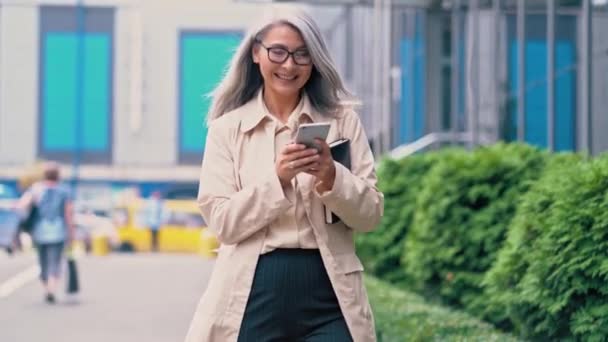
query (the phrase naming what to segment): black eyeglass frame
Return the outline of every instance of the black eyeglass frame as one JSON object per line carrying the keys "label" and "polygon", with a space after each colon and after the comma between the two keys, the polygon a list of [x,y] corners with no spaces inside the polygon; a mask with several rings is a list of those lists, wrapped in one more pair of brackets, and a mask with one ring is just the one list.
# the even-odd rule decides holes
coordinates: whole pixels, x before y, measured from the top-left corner
{"label": "black eyeglass frame", "polygon": [[[267,51],[268,59],[273,63],[277,64],[281,64],[285,63],[285,61],[291,57],[293,61],[296,65],[303,66],[307,66],[313,64],[312,60],[312,56],[309,55],[309,58],[310,62],[308,63],[299,63],[297,62],[295,54],[303,49],[299,49],[291,52],[285,48],[277,46],[269,47],[265,46],[263,42],[261,40],[257,40],[256,38],[255,42],[263,47]],[[286,57],[281,61],[277,61],[272,59],[270,56],[270,50],[272,49],[278,49],[283,51],[286,53]]]}

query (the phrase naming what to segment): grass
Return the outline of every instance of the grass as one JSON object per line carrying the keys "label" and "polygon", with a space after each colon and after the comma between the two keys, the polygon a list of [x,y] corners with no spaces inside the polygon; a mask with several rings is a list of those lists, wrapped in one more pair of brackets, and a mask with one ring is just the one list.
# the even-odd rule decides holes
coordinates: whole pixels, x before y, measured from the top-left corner
{"label": "grass", "polygon": [[438,341],[477,341],[482,342],[501,341],[522,341],[507,334],[498,331],[489,324],[474,318],[468,314],[425,302],[422,297],[397,288],[368,275],[365,281],[376,323],[376,328],[379,342]]}

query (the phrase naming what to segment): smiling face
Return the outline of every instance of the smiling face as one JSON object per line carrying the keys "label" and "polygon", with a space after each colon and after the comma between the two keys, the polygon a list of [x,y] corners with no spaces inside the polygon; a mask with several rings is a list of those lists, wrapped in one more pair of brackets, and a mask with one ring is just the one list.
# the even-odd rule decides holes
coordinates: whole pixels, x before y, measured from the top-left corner
{"label": "smiling face", "polygon": [[290,97],[299,95],[299,92],[310,78],[313,67],[310,56],[303,39],[301,35],[297,30],[290,26],[285,24],[280,24],[269,29],[259,42],[255,46],[253,50],[253,59],[255,63],[259,65],[262,76],[264,80],[264,87],[266,92],[271,92],[277,95]]}

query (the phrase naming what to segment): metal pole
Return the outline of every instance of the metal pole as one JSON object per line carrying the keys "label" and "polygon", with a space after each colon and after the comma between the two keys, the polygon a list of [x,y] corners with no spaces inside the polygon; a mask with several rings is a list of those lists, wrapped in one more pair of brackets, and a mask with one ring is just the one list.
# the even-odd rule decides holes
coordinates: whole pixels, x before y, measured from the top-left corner
{"label": "metal pole", "polygon": [[[373,96],[372,103],[372,114],[382,120],[383,115],[380,97],[381,95],[381,65],[382,59],[380,51],[381,47],[381,40],[382,36],[381,32],[382,6],[381,0],[374,0],[373,13],[373,54],[372,56],[373,64],[372,68],[373,72],[372,84],[373,84],[372,92]],[[371,120],[373,129],[373,135],[374,139],[373,150],[375,156],[379,157],[382,151],[382,141],[381,137],[382,133],[382,123],[378,124],[377,120]]]}
{"label": "metal pole", "polygon": [[493,105],[495,122],[494,130],[494,134],[492,137],[493,141],[497,141],[501,139],[502,135],[501,134],[502,127],[501,123],[502,119],[501,106],[502,100],[501,83],[500,60],[501,38],[501,34],[500,34],[502,26],[501,19],[501,9],[500,0],[493,0],[492,6],[494,18],[494,31],[493,68],[494,73],[493,82],[494,101]]}
{"label": "metal pole", "polygon": [[461,12],[460,7],[461,5],[460,0],[454,0],[452,10],[452,23],[451,60],[451,130],[454,135],[460,131],[459,123],[458,120],[460,108],[460,88],[460,51],[461,29]]}
{"label": "metal pole", "polygon": [[348,4],[345,9],[346,23],[345,22],[346,28],[345,32],[346,40],[345,44],[346,46],[346,54],[345,63],[346,77],[350,83],[353,79],[354,69],[353,54],[354,50],[353,45],[354,36],[353,11],[353,4]]}
{"label": "metal pole", "polygon": [[548,124],[547,128],[548,132],[548,149],[552,152],[555,148],[555,104],[554,100],[555,92],[555,4],[554,0],[547,0],[547,41],[548,45],[547,56],[547,108]]}
{"label": "metal pole", "polygon": [[525,8],[525,0],[517,0],[517,29],[518,51],[518,72],[517,70],[518,80],[517,113],[517,140],[521,141],[525,141],[525,135],[526,129],[525,124],[526,102],[526,78],[525,80],[526,62],[525,57],[526,53],[525,30],[526,13]]}
{"label": "metal pole", "polygon": [[591,98],[592,89],[592,12],[590,0],[582,0],[582,13],[581,17],[582,27],[582,38],[581,51],[582,55],[581,62],[581,76],[582,84],[581,88],[582,96],[582,140],[583,144],[582,149],[592,155],[592,134],[591,130],[592,114],[592,96]]}
{"label": "metal pole", "polygon": [[392,12],[392,0],[384,0],[384,22],[383,39],[384,45],[382,50],[383,56],[382,82],[383,88],[382,94],[383,116],[382,152],[390,151],[391,139],[391,79],[390,75],[391,67],[391,28],[392,22],[391,18]]}
{"label": "metal pole", "polygon": [[86,86],[84,78],[85,56],[84,36],[86,31],[85,22],[85,8],[83,5],[83,0],[78,0],[76,8],[77,40],[76,77],[76,95],[75,104],[76,108],[75,129],[74,133],[75,137],[75,144],[73,153],[72,176],[72,186],[73,198],[76,198],[79,175],[79,166],[81,157],[82,137],[82,122],[84,114],[84,87]]}
{"label": "metal pole", "polygon": [[417,13],[415,9],[408,9],[406,23],[408,32],[406,34],[411,37],[410,50],[407,62],[407,70],[406,70],[409,94],[408,109],[408,125],[407,130],[409,141],[406,142],[411,142],[416,140],[416,133],[415,126],[416,122],[415,117],[415,102],[421,100],[416,98],[415,94],[415,75],[414,71],[415,65],[415,59],[417,55]]}
{"label": "metal pole", "polygon": [[[2,35],[3,31],[2,27],[3,15],[3,5],[2,0],[0,0],[0,118],[3,114],[2,106],[3,96],[3,83],[1,77],[3,73],[3,42]],[[3,126],[0,126],[0,130],[1,128]]]}
{"label": "metal pole", "polygon": [[471,37],[473,41],[471,45],[472,47],[472,62],[470,66],[470,71],[471,78],[470,82],[471,86],[471,125],[470,129],[471,135],[471,147],[473,147],[479,143],[479,104],[480,100],[479,95],[479,22],[479,0],[471,0],[470,9],[473,15],[472,22]]}

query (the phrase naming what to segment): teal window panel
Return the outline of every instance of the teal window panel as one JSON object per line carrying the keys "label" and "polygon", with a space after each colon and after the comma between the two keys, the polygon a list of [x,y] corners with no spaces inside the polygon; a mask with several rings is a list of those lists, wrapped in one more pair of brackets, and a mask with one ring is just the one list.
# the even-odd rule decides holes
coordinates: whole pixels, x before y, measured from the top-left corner
{"label": "teal window panel", "polygon": [[[526,70],[525,75],[527,84],[525,119],[526,124],[525,141],[531,144],[546,148],[548,144],[547,128],[548,124],[547,91],[547,43],[543,40],[526,40]],[[574,48],[572,43],[566,40],[556,41],[555,90],[555,151],[574,150],[575,146],[575,100],[576,92],[574,87],[575,83],[575,76],[573,68],[575,63]],[[517,65],[518,43],[514,39],[511,43],[510,50],[509,73],[510,93],[514,96],[510,110],[510,117],[509,140],[516,140],[517,132],[517,102],[515,97],[518,92],[518,80]]]}
{"label": "teal window panel", "polygon": [[568,41],[561,41],[556,44],[556,53],[555,66],[556,64],[555,105],[556,116],[555,123],[555,151],[571,151],[575,150],[575,138],[576,120],[575,116],[576,110],[575,90],[576,78],[574,67],[576,65],[574,45]]}
{"label": "teal window panel", "polygon": [[204,144],[207,136],[206,115],[210,106],[210,99],[207,95],[216,87],[221,80],[230,60],[241,39],[241,35],[236,33],[206,33],[190,32],[181,34],[180,97],[180,142],[180,152],[200,154],[204,149]]}
{"label": "teal window panel", "polygon": [[[426,69],[424,16],[417,13],[414,37],[406,37],[401,39],[400,48],[400,57],[401,67],[403,71],[401,83],[401,103],[398,136],[398,143],[401,144],[413,141],[423,136],[425,127],[426,95],[426,79],[425,75]],[[413,61],[412,65],[409,64]]]}
{"label": "teal window panel", "polygon": [[[556,19],[555,66],[555,92],[554,97],[555,119],[554,136],[555,140],[553,148],[558,151],[574,150],[576,146],[576,120],[577,110],[576,106],[577,88],[576,55],[575,51],[576,37],[575,32],[576,18],[568,15],[558,15]],[[525,81],[526,86],[525,129],[525,141],[541,147],[548,147],[548,141],[547,70],[547,59],[548,47],[546,39],[546,18],[541,15],[529,15],[527,19],[526,40],[526,60]],[[507,105],[508,118],[505,137],[509,140],[517,140],[518,114],[518,66],[517,61],[518,47],[515,16],[509,16],[508,25],[509,34],[508,59],[508,87],[509,93]]]}
{"label": "teal window panel", "polygon": [[72,150],[75,145],[76,99],[77,79],[76,71],[77,59],[77,44],[72,34],[47,34],[45,38],[44,53],[45,57],[43,95],[44,104],[42,121],[43,129],[43,146],[45,150],[54,150],[59,151]]}
{"label": "teal window panel", "polygon": [[548,125],[547,98],[547,45],[546,41],[527,40],[526,45],[526,72],[525,70],[527,89],[526,114],[525,119],[526,124],[525,139],[528,143],[541,147],[546,148],[548,144],[548,133],[547,129]]}
{"label": "teal window panel", "polygon": [[81,126],[81,135],[80,149],[84,151],[105,151],[109,148],[110,100],[110,75],[111,48],[110,36],[106,34],[89,33],[83,36],[83,87],[78,90],[78,60],[77,62],[79,38],[76,33],[55,32],[45,34],[44,54],[43,113],[42,121],[43,125],[43,148],[48,151],[73,151],[77,146],[76,124],[77,120],[77,96],[82,96],[83,106],[80,118]]}

